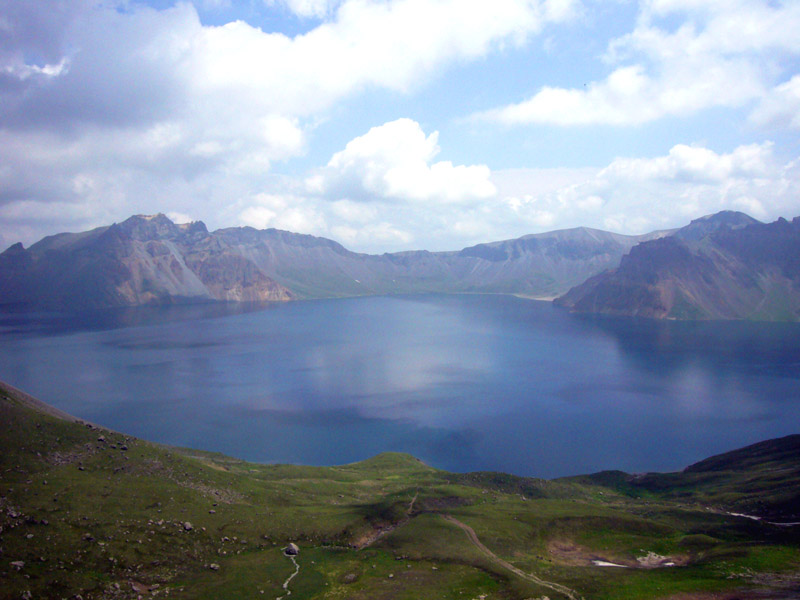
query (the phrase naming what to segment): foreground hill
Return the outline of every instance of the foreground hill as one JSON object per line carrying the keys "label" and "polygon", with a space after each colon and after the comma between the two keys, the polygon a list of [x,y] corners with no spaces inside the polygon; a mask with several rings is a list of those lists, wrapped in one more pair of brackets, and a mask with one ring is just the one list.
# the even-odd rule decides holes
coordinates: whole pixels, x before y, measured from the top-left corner
{"label": "foreground hill", "polygon": [[124,222],[82,233],[66,233],[48,237],[25,249],[18,243],[0,255],[0,303],[71,309],[198,301],[279,301],[302,297],[329,297],[412,292],[499,292],[551,298],[604,270],[616,266],[623,255],[638,242],[662,235],[626,236],[584,228],[531,235],[517,239],[475,246],[456,252],[433,252],[421,251],[374,255],[353,253],[333,240],[272,229],[232,228],[209,232],[201,222],[177,226],[161,214],[153,216],[133,216]]}
{"label": "foreground hill", "polygon": [[[287,598],[417,599],[435,598],[708,599],[796,598],[800,583],[800,535],[794,522],[800,521],[800,459],[797,436],[767,442],[704,461],[680,473],[633,476],[618,472],[550,481],[492,473],[453,474],[431,468],[406,455],[384,454],[360,463],[329,468],[251,464],[218,455],[160,446],[74,419],[6,385],[0,390],[0,598]],[[292,559],[281,551],[293,542],[300,552]],[[747,508],[751,517],[732,515]]]}
{"label": "foreground hill", "polygon": [[800,217],[791,222],[781,219],[771,224],[762,224],[741,213],[725,212],[696,220],[672,236],[639,244],[621,260],[619,267],[591,278],[559,298],[557,302],[575,311],[658,318],[691,319],[739,319],[793,321],[800,319]]}

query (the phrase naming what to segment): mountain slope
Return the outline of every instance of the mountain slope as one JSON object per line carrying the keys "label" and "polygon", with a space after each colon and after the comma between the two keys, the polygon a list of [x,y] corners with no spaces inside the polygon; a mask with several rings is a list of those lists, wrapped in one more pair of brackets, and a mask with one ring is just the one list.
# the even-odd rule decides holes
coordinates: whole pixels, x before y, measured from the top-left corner
{"label": "mountain slope", "polygon": [[0,255],[0,304],[16,303],[70,309],[208,300],[243,301],[284,300],[296,297],[334,297],[392,293],[459,292],[515,293],[535,297],[553,297],[599,272],[617,265],[621,257],[637,243],[666,233],[626,236],[585,228],[557,231],[470,247],[457,252],[416,251],[374,255],[351,252],[333,240],[272,229],[228,228],[209,233],[201,222],[177,226],[163,215],[132,217],[122,223],[77,234],[66,233],[48,237],[25,250],[19,243]]}
{"label": "mountain slope", "polygon": [[24,304],[57,309],[78,309],[209,300],[240,301],[285,300],[291,298],[290,292],[267,277],[242,256],[230,252],[218,245],[202,223],[176,225],[162,214],[150,217],[134,216],[122,223],[77,234],[61,234],[45,238],[26,250],[20,245],[13,246],[0,255],[0,301],[4,304]]}
{"label": "mountain slope", "polygon": [[617,472],[606,472],[571,479],[605,485],[623,493],[639,497],[655,495],[661,498],[677,499],[683,502],[695,502],[725,510],[783,523],[800,521],[800,433],[780,438],[761,442],[702,460],[677,473],[652,473],[633,475]]}
{"label": "mountain slope", "polygon": [[598,275],[575,287],[556,301],[574,311],[657,318],[696,319],[740,319],[797,321],[800,316],[800,217],[790,223],[783,219],[770,224],[762,224],[741,213],[724,212],[699,219],[669,237],[638,244],[622,259],[618,268]]}

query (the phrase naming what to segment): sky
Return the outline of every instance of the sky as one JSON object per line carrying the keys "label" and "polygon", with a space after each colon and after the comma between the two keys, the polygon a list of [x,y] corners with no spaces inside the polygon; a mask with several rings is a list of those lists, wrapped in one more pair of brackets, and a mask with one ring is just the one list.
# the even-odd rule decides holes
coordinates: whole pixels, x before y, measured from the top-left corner
{"label": "sky", "polygon": [[20,241],[27,246],[47,235],[112,224],[135,214],[164,213],[177,222],[203,220],[210,229],[235,226],[272,227],[331,238],[356,251],[375,253],[415,249],[447,250],[544,231],[585,226],[633,235],[687,224],[691,219],[722,210],[741,210],[762,221],[800,216],[800,0],[211,0],[0,0],[0,250]]}

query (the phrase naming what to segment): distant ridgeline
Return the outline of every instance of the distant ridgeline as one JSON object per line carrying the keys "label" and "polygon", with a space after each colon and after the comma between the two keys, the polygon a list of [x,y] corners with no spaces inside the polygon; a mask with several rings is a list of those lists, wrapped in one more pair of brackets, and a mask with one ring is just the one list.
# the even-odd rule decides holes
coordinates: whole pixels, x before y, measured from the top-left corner
{"label": "distant ridgeline", "polygon": [[125,222],[80,233],[64,233],[44,238],[27,249],[18,243],[0,255],[0,304],[65,310],[206,301],[270,301],[399,293],[508,293],[540,298],[560,297],[556,302],[575,311],[664,318],[798,320],[800,308],[800,219],[763,224],[742,213],[726,211],[696,220],[682,229],[630,236],[585,228],[562,230],[473,246],[453,252],[414,251],[377,255],[355,253],[328,239],[272,229],[230,228],[209,232],[202,222],[177,225],[163,215],[129,217]]}
{"label": "distant ridgeline", "polygon": [[134,216],[121,223],[81,233],[64,233],[47,237],[25,250],[19,243],[0,254],[0,303],[60,309],[74,309],[206,301],[268,301],[415,292],[480,292],[513,293],[552,298],[606,269],[618,265],[620,258],[638,242],[662,235],[627,236],[583,228],[527,236],[513,240],[477,245],[455,253],[418,251],[378,255],[353,253],[332,240],[272,229],[232,228],[209,232],[201,221],[178,226],[163,215]]}

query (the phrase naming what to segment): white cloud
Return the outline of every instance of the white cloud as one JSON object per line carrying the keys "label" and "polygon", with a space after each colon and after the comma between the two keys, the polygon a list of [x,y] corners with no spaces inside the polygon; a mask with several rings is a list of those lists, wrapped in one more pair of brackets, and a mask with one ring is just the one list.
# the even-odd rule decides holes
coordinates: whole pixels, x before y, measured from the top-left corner
{"label": "white cloud", "polygon": [[[281,114],[308,115],[325,108],[338,99],[370,85],[403,91],[416,86],[453,61],[479,58],[505,44],[520,44],[531,34],[539,31],[545,23],[570,18],[572,2],[540,2],[529,0],[499,0],[489,3],[479,0],[395,0],[380,2],[369,0],[347,0],[339,6],[334,19],[294,38],[278,33],[267,33],[242,21],[232,22],[223,26],[201,28],[193,42],[194,70],[193,84],[205,95],[223,94],[226,99],[234,92],[238,103],[252,104]],[[331,8],[325,3],[312,2],[306,7],[310,12]]]}
{"label": "white cloud", "polygon": [[751,179],[768,175],[773,166],[771,152],[772,143],[765,143],[737,147],[732,153],[720,155],[706,148],[680,144],[673,147],[666,156],[649,159],[617,159],[599,173],[599,178],[622,179],[633,181],[650,181],[659,180],[697,182],[722,183],[733,178],[742,178]]}
{"label": "white cloud", "polygon": [[[347,0],[284,0],[294,13],[321,19],[305,33],[294,36],[266,31],[240,20],[217,26],[203,25],[193,4],[182,1],[162,11],[136,2],[80,0],[55,5],[45,0],[0,0],[0,19],[4,27],[0,59],[0,205],[16,202],[28,207],[54,203],[96,208],[95,197],[107,197],[99,212],[110,222],[137,212],[175,211],[221,225],[238,214],[225,207],[269,189],[275,163],[303,155],[308,148],[310,131],[339,100],[377,87],[402,93],[415,90],[452,65],[479,59],[504,47],[521,45],[547,23],[573,18],[577,2],[569,0]],[[484,197],[491,188],[485,167],[459,167],[445,162],[424,165],[425,186],[405,191],[402,181],[386,180],[400,193],[446,195],[467,180],[479,186],[471,197]],[[22,230],[21,212],[4,223],[5,235],[30,241],[60,228],[54,215]],[[316,221],[313,214],[287,215],[269,222],[311,229]],[[204,0],[200,5],[220,11],[231,5],[226,1]],[[248,214],[255,222],[266,218]]]}
{"label": "white cloud", "polygon": [[[532,232],[581,226],[587,226],[629,234],[639,234],[655,230],[679,227],[700,216],[728,209],[744,211],[756,218],[767,221],[783,216],[789,218],[797,215],[796,199],[800,193],[800,161],[784,162],[774,154],[772,143],[742,145],[727,153],[719,153],[701,146],[676,145],[666,155],[649,158],[617,158],[602,169],[548,169],[493,171],[493,179],[499,193],[488,213],[471,212],[469,217],[475,226],[482,222],[484,241],[512,237]],[[462,215],[453,215],[453,222],[461,219]]]}
{"label": "white cloud", "polygon": [[301,17],[311,17],[322,18],[332,13],[334,8],[339,4],[339,0],[266,0],[268,5],[280,4],[284,6],[292,12]]}
{"label": "white cloud", "polygon": [[176,224],[180,224],[189,223],[193,221],[192,217],[184,213],[174,212],[169,212],[165,215]]}
{"label": "white cloud", "polygon": [[261,193],[255,196],[239,215],[239,222],[243,225],[251,226],[258,229],[275,228],[301,233],[319,234],[328,230],[324,218],[313,204],[299,197]]}
{"label": "white cloud", "polygon": [[[800,55],[800,2],[775,4],[764,0],[740,0],[713,2],[689,0],[653,0],[642,4],[636,28],[630,33],[612,41],[605,58],[614,67],[607,77],[579,89],[544,86],[528,100],[484,112],[476,116],[508,124],[523,123],[553,124],[563,126],[596,124],[635,125],[670,116],[686,116],[711,107],[743,107],[766,95],[774,77],[783,71],[784,58]],[[680,19],[678,28],[672,28],[676,19]]]}
{"label": "white cloud", "polygon": [[324,171],[310,180],[310,188],[335,197],[357,199],[390,199],[414,201],[461,202],[491,197],[496,191],[490,180],[490,170],[484,165],[454,165],[448,161],[432,162],[440,151],[438,144],[438,131],[426,136],[419,124],[411,119],[399,119],[371,129],[365,134],[350,141],[343,150],[333,155]]}
{"label": "white cloud", "polygon": [[349,248],[362,248],[366,247],[373,248],[390,248],[394,247],[407,248],[413,243],[414,237],[411,233],[402,230],[387,222],[378,222],[359,227],[353,227],[346,225],[338,225],[331,228],[331,235],[339,242]]}
{"label": "white cloud", "polygon": [[788,81],[775,87],[762,101],[750,117],[758,125],[780,128],[787,127],[800,130],[800,75],[796,75]]}

